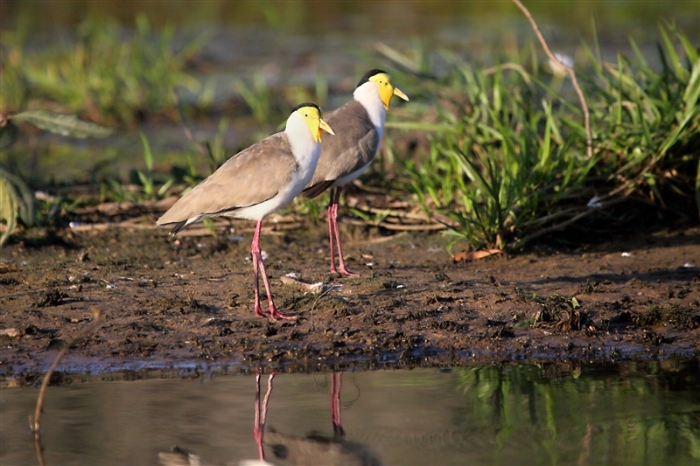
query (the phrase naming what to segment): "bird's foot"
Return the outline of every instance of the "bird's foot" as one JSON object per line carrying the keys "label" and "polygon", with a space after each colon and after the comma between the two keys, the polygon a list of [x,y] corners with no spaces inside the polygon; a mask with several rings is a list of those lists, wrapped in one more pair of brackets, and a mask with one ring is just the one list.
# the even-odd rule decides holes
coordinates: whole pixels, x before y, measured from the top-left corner
{"label": "bird's foot", "polygon": [[269,317],[269,314],[262,311],[262,309],[259,303],[256,303],[254,309],[255,314],[256,316],[265,318]]}
{"label": "bird's foot", "polygon": [[358,277],[361,275],[350,271],[343,265],[342,264],[338,270],[333,264],[330,269],[330,273],[333,274],[338,274],[350,277]]}
{"label": "bird's foot", "polygon": [[331,256],[330,271],[331,274],[335,274],[339,273],[346,276],[351,277],[358,277],[361,275],[350,271],[346,268],[342,253],[339,253],[338,269],[336,266],[335,261],[332,254]]}
{"label": "bird's foot", "polygon": [[341,266],[340,269],[340,273],[343,275],[350,277],[360,277],[360,274],[349,271],[348,269],[343,266]]}
{"label": "bird's foot", "polygon": [[269,310],[269,314],[265,315],[268,317],[272,320],[274,321],[281,320],[295,320],[299,317],[297,316],[290,316],[280,313],[274,306],[270,306]]}

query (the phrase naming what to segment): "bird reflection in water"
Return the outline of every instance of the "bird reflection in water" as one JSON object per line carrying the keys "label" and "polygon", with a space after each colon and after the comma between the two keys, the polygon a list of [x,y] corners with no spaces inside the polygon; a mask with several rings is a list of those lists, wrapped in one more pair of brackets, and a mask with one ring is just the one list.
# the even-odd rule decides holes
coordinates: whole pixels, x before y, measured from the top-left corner
{"label": "bird reflection in water", "polygon": [[[343,465],[356,466],[380,466],[382,463],[373,448],[364,444],[347,440],[342,426],[341,411],[342,372],[331,373],[331,417],[333,428],[333,436],[329,437],[313,432],[303,437],[284,434],[271,428],[266,431],[267,408],[273,387],[274,373],[269,375],[266,393],[261,399],[260,374],[256,374],[255,414],[253,436],[257,446],[259,459],[255,460],[242,460],[238,466],[324,465],[329,466]],[[204,466],[208,464],[197,455],[176,446],[172,451],[159,453],[159,461],[164,466]],[[271,453],[266,456],[266,450]]]}
{"label": "bird reflection in water", "polygon": [[341,405],[340,401],[342,386],[342,372],[331,373],[331,415],[334,434],[330,438],[314,432],[302,437],[283,434],[270,428],[266,434],[265,442],[274,457],[267,460],[277,465],[340,465],[363,466],[378,466],[382,464],[381,460],[370,446],[357,442],[346,440],[341,420]]}

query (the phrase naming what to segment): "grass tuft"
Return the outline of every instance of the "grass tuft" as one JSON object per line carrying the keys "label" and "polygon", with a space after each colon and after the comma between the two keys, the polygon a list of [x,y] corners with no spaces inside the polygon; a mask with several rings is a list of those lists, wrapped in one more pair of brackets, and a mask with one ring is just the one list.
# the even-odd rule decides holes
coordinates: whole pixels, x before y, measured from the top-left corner
{"label": "grass tuft", "polygon": [[391,73],[411,95],[422,96],[426,105],[415,104],[415,122],[394,124],[389,127],[427,131],[428,138],[424,152],[410,159],[393,158],[408,176],[413,192],[427,215],[447,216],[456,222],[449,233],[467,241],[474,247],[520,248],[534,239],[573,224],[590,214],[607,212],[612,205],[634,198],[664,208],[667,195],[693,202],[698,190],[698,178],[692,174],[697,169],[700,150],[700,63],[698,50],[683,33],[666,24],[660,27],[662,40],[659,44],[660,67],[654,68],[637,52],[634,57],[618,55],[616,63],[603,62],[583,43],[586,62],[580,64],[579,77],[590,107],[593,138],[592,156],[587,155],[587,133],[575,93],[538,64],[534,54],[524,63],[504,62],[490,68],[478,67],[450,53],[442,52],[444,72],[426,68],[424,62],[409,64],[409,54],[382,52],[404,71]]}

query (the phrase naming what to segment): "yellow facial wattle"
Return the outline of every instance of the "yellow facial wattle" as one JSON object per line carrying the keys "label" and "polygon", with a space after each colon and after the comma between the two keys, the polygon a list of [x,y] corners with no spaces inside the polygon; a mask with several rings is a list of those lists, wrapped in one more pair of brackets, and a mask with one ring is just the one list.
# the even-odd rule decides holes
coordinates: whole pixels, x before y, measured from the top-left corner
{"label": "yellow facial wattle", "polygon": [[389,109],[392,97],[395,95],[407,101],[410,99],[399,89],[394,87],[391,83],[391,81],[388,75],[384,73],[379,73],[370,77],[369,80],[377,85],[380,96],[386,110]]}
{"label": "yellow facial wattle", "polygon": [[304,119],[315,142],[320,143],[322,140],[322,132],[325,131],[333,135],[336,135],[331,128],[321,117],[320,111],[316,107],[308,106],[306,107],[302,107],[297,110]]}

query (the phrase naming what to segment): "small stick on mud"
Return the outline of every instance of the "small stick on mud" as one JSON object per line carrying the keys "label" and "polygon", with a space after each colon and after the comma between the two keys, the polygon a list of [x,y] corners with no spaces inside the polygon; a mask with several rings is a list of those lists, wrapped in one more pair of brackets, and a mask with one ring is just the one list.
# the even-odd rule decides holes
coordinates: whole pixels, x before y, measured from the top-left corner
{"label": "small stick on mud", "polygon": [[593,153],[592,132],[590,124],[590,115],[587,103],[584,95],[578,83],[574,69],[564,64],[552,53],[537,24],[528,9],[522,4],[520,0],[512,0],[524,14],[530,23],[538,39],[542,46],[545,53],[552,62],[558,64],[568,74],[572,81],[572,84],[579,98],[584,116],[584,120],[587,139],[587,157],[592,159]]}
{"label": "small stick on mud", "polygon": [[[65,346],[56,357],[46,374],[42,383],[37,401],[35,412],[33,421],[30,416],[30,426],[34,434],[35,441],[38,442],[40,438],[40,419],[44,401],[46,390],[53,372],[62,358],[68,351],[70,347],[87,334],[97,329],[102,322],[102,315],[99,309],[92,307],[91,310],[95,319],[91,323],[83,327],[74,338],[67,342]],[[40,445],[36,442],[37,450],[41,464],[43,464],[43,459],[41,456],[41,450]]]}

